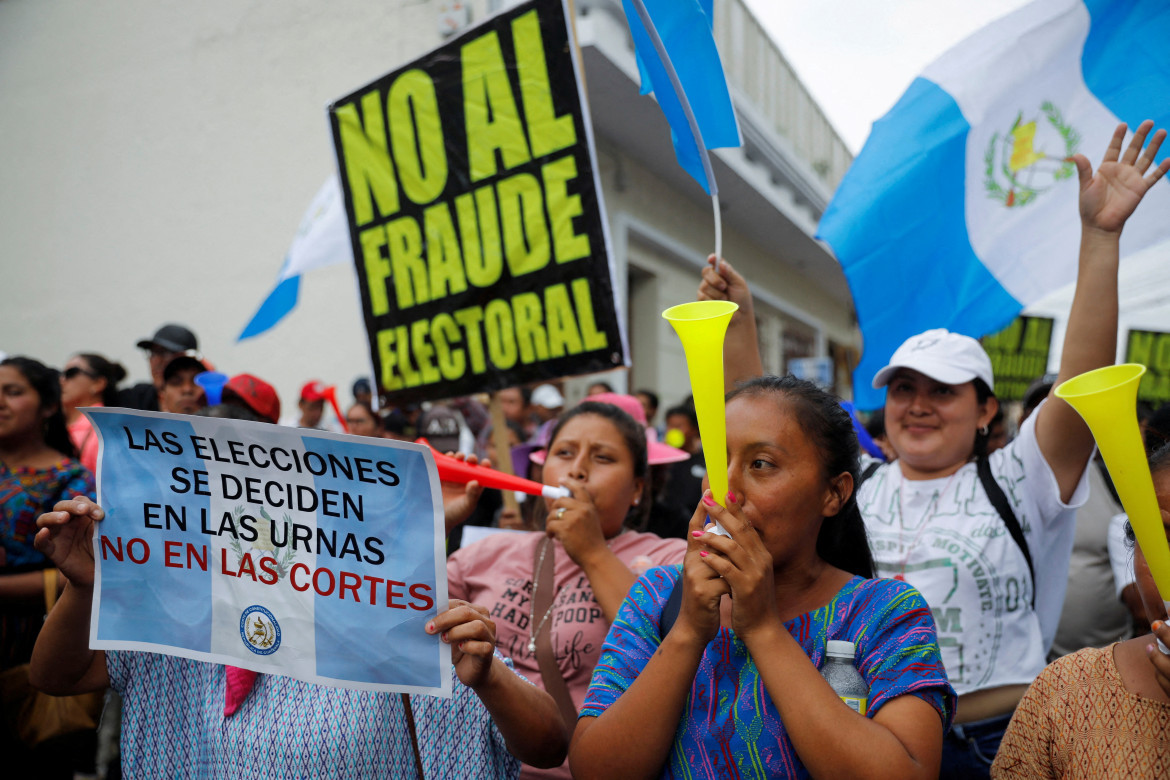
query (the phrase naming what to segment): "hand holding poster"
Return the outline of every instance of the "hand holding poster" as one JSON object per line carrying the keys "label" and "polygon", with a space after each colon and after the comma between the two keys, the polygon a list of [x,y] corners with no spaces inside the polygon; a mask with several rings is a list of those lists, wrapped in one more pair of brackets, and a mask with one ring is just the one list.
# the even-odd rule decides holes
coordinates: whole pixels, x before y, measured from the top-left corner
{"label": "hand holding poster", "polygon": [[336,101],[329,110],[372,362],[382,395],[398,403],[448,397],[562,376],[611,369],[626,363],[624,339],[614,305],[614,285],[591,133],[562,2],[528,2],[507,11],[411,63]]}
{"label": "hand holding poster", "polygon": [[107,516],[94,533],[95,585],[90,643],[93,648],[145,650],[285,675],[319,684],[358,689],[451,695],[450,648],[423,628],[447,603],[442,504],[431,452],[419,445],[229,420],[99,408],[85,410],[102,439],[97,494]]}

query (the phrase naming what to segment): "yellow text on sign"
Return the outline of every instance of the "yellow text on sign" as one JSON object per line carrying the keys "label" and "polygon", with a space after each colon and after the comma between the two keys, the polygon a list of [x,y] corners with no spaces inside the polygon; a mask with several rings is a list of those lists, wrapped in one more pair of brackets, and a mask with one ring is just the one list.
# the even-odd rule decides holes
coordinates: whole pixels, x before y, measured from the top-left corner
{"label": "yellow text on sign", "polygon": [[529,364],[605,349],[608,345],[606,334],[597,328],[588,279],[579,278],[567,283],[552,284],[541,292],[522,292],[507,299],[495,299],[482,306],[470,307],[382,330],[377,335],[377,346],[382,365],[382,386],[390,391],[460,379],[468,373],[481,374],[491,368],[507,371],[518,363]]}
{"label": "yellow text on sign", "polygon": [[560,265],[591,255],[590,238],[574,232],[573,219],[583,213],[580,195],[569,195],[568,184],[577,177],[576,159],[570,154],[541,166],[540,177],[523,172],[456,197],[453,204],[438,202],[424,209],[421,223],[411,215],[361,230],[359,240],[373,316],[381,316],[391,312],[391,294],[398,312],[475,287],[488,287],[500,279],[505,267],[513,278],[541,270],[553,259]]}
{"label": "yellow text on sign", "polygon": [[[387,89],[385,102],[379,87],[336,109],[341,156],[352,198],[353,220],[358,227],[395,215],[401,209],[401,192],[417,206],[434,202],[446,189],[450,171],[434,80],[424,71],[415,69],[401,73]],[[491,31],[465,44],[460,52],[469,181],[476,182],[499,173],[497,154],[506,171],[576,144],[577,136],[573,114],[556,114],[538,14],[536,9],[512,20],[513,62],[507,61],[497,31]],[[514,87],[520,92],[520,106],[514,100]]]}

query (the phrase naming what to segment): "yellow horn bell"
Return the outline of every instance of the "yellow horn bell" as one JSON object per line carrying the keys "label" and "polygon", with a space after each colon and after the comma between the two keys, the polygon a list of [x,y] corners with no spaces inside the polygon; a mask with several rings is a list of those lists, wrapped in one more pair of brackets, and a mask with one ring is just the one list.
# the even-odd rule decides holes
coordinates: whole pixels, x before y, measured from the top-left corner
{"label": "yellow horn bell", "polygon": [[[713,497],[721,505],[725,505],[728,490],[723,356],[724,339],[731,318],[739,306],[729,301],[697,301],[668,308],[662,315],[671,324],[681,340],[685,353],[702,443],[705,463]],[[717,532],[727,535],[723,527],[717,527]]]}
{"label": "yellow horn bell", "polygon": [[1170,550],[1155,493],[1136,414],[1137,390],[1147,368],[1138,364],[1121,364],[1093,370],[1066,381],[1055,389],[1055,395],[1068,403],[1080,414],[1090,428],[1163,600],[1170,603]]}

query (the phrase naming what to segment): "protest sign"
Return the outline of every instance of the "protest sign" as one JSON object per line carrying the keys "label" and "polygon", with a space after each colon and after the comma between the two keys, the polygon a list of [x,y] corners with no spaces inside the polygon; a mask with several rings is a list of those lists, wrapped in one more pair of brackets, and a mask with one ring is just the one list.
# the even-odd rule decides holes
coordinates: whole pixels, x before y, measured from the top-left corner
{"label": "protest sign", "polygon": [[398,691],[451,696],[450,649],[423,628],[447,603],[442,504],[433,457],[420,445],[249,422],[114,409],[85,409],[99,435],[98,499],[107,514],[94,535],[95,589],[90,642],[95,649],[144,650],[290,676],[313,683],[365,690]]}
{"label": "protest sign", "polygon": [[329,110],[370,353],[383,401],[397,403],[448,397],[574,374],[607,370],[627,363],[624,337],[613,300],[615,287],[592,140],[575,48],[571,45],[564,4],[545,0],[518,5],[403,67],[336,101]]}
{"label": "protest sign", "polygon": [[1156,407],[1170,400],[1170,333],[1165,332],[1132,329],[1128,332],[1126,344],[1126,362],[1143,364],[1147,367],[1147,372],[1142,378],[1138,391],[1138,400],[1148,403]]}
{"label": "protest sign", "polygon": [[1047,371],[1054,322],[1052,318],[1021,316],[1014,320],[1002,331],[985,337],[980,341],[990,357],[993,371],[995,395],[1002,401],[1021,401],[1033,381],[1042,377]]}

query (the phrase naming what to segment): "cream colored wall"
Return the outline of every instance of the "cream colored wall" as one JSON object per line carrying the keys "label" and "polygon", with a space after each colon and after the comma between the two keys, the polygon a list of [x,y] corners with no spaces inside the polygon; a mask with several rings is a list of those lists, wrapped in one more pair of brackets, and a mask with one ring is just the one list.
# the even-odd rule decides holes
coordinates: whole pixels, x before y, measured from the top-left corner
{"label": "cream colored wall", "polygon": [[435,3],[353,0],[271,2],[140,0],[100,3],[77,0],[5,0],[0,5],[0,136],[5,155],[0,171],[0,290],[0,349],[62,364],[73,351],[96,351],[122,361],[135,379],[147,379],[147,366],[133,344],[167,321],[183,322],[197,331],[205,355],[229,373],[250,370],[274,383],[288,408],[304,379],[318,377],[345,388],[368,367],[352,269],[348,265],[323,269],[304,277],[298,309],[272,332],[239,344],[234,340],[270,289],[305,208],[335,165],[325,110],[328,103],[439,43]]}

